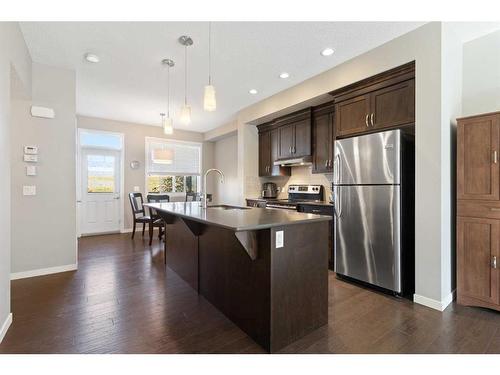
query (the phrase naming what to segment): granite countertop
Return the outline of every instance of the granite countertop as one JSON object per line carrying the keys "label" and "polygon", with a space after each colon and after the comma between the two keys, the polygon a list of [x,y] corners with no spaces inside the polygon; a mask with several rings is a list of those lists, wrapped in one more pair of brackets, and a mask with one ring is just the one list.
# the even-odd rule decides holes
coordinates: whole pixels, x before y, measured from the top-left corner
{"label": "granite countertop", "polygon": [[315,222],[332,220],[331,216],[304,213],[288,210],[273,210],[264,208],[240,207],[241,209],[224,210],[215,206],[210,206],[206,209],[202,208],[199,202],[171,202],[167,203],[145,203],[144,206],[153,208],[159,211],[203,223],[220,226],[230,230],[239,231],[267,229],[273,227]]}

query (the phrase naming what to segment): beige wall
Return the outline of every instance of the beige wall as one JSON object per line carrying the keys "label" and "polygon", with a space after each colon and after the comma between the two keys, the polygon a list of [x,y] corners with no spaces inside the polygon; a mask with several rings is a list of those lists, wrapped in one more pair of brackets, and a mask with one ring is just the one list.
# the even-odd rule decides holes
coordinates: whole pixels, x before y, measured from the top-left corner
{"label": "beige wall", "polygon": [[240,203],[238,187],[239,187],[238,179],[237,158],[237,135],[233,135],[221,139],[214,142],[214,168],[220,169],[224,174],[225,178],[224,183],[220,183],[218,178],[215,174],[214,189],[214,202],[220,203],[237,205]]}
{"label": "beige wall", "polygon": [[11,315],[10,292],[11,256],[11,177],[10,173],[11,131],[12,126],[11,115],[11,99],[16,98],[25,98],[31,96],[31,59],[22,34],[17,23],[9,22],[0,22],[0,80],[0,208],[0,333],[0,343],[8,327]]}
{"label": "beige wall", "polygon": [[[12,277],[21,277],[25,272],[56,267],[66,267],[75,268],[77,263],[76,238],[75,156],[75,136],[76,132],[75,113],[76,104],[75,95],[76,76],[74,71],[49,67],[35,62],[32,67],[32,100],[15,99],[12,103],[11,162],[12,242]],[[35,145],[39,148],[37,176],[26,176],[25,168],[27,164],[23,160],[23,149],[24,145]],[[55,119],[34,118],[30,114],[31,104],[53,108],[55,112]],[[22,196],[22,185],[35,185],[37,192],[35,196]]]}
{"label": "beige wall", "polygon": [[496,111],[500,111],[500,30],[468,42],[464,44],[463,55],[463,116]]}
{"label": "beige wall", "polygon": [[[124,133],[125,157],[125,175],[124,182],[125,198],[123,202],[123,207],[125,219],[124,228],[127,229],[132,228],[132,218],[130,206],[128,199],[128,193],[133,192],[134,186],[139,186],[142,193],[145,194],[145,137],[149,137],[166,138],[161,127],[130,123],[112,120],[81,116],[77,116],[77,128],[82,128],[114,132]],[[190,141],[203,143],[202,160],[202,172],[213,166],[213,142],[204,142],[204,138],[202,133],[186,131],[175,129],[173,135],[167,138],[185,141]],[[137,169],[130,168],[130,163],[135,160],[140,161],[140,167]],[[213,176],[207,182],[208,188],[211,192],[213,184]],[[182,197],[178,197],[173,199],[185,199]]]}

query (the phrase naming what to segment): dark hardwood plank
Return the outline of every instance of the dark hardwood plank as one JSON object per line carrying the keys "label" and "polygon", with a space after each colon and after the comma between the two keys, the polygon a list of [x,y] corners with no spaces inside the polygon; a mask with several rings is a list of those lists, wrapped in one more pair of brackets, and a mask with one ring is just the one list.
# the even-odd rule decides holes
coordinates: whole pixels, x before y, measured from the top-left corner
{"label": "dark hardwood plank", "polygon": [[[12,306],[14,321],[0,347],[0,353],[264,353],[264,350],[204,298],[200,296],[174,272],[164,266],[162,245],[155,240],[152,247],[138,235],[133,241],[128,234],[81,238],[79,242],[79,271],[12,281]],[[321,327],[278,352],[287,353],[500,353],[500,313],[488,309],[451,305],[443,313],[339,280],[330,271],[329,284],[328,325]]]}

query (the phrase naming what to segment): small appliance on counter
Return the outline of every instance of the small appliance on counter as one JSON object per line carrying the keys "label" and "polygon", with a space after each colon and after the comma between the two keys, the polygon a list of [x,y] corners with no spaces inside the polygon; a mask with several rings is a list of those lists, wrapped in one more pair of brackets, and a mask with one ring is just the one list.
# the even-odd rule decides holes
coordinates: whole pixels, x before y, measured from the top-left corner
{"label": "small appliance on counter", "polygon": [[273,199],[277,198],[278,192],[277,186],[275,183],[271,182],[264,182],[262,188],[262,198],[271,199]]}

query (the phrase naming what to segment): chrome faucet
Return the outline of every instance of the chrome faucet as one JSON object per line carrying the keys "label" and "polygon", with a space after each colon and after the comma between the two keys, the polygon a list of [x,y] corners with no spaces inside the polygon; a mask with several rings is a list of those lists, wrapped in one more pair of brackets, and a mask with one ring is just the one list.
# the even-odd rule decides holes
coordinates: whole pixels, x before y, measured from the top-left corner
{"label": "chrome faucet", "polygon": [[213,171],[219,173],[220,177],[221,177],[220,182],[224,184],[224,175],[222,171],[221,170],[212,168],[207,170],[204,175],[203,186],[203,190],[201,196],[201,206],[206,209],[207,207],[207,175],[211,172]]}

